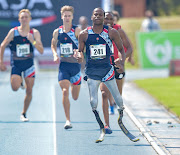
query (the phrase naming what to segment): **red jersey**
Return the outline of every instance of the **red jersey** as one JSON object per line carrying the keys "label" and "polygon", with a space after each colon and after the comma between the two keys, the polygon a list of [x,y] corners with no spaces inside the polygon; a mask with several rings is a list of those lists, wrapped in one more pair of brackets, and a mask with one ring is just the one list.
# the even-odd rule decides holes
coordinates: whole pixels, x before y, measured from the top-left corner
{"label": "red jersey", "polygon": [[[114,42],[115,41],[112,41],[113,45],[113,49],[112,49],[114,52],[113,57],[114,55],[114,60],[118,58],[119,58],[118,55],[118,50]],[[114,23],[113,28],[117,30],[120,29],[121,29],[121,25],[115,24]],[[123,44],[123,46],[125,51],[125,54],[127,50],[124,46]],[[110,57],[110,61],[112,65],[112,61]]]}

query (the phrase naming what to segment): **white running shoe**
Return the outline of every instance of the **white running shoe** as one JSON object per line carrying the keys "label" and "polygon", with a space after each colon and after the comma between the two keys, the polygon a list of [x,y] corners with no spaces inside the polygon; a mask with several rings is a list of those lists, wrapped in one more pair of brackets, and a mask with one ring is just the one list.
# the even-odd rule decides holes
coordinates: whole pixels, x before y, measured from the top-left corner
{"label": "white running shoe", "polygon": [[20,119],[21,121],[26,122],[30,120],[26,117],[26,115],[25,114],[21,114]]}
{"label": "white running shoe", "polygon": [[67,120],[64,126],[64,129],[71,129],[72,127],[72,126],[69,120]]}

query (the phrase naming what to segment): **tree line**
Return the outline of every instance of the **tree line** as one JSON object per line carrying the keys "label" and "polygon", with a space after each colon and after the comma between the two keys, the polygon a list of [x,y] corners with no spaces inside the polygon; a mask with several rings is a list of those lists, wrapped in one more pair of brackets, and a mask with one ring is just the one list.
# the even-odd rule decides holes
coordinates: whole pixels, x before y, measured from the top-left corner
{"label": "tree line", "polygon": [[153,11],[155,16],[163,16],[176,15],[180,15],[180,0],[146,0],[146,9],[151,10]]}

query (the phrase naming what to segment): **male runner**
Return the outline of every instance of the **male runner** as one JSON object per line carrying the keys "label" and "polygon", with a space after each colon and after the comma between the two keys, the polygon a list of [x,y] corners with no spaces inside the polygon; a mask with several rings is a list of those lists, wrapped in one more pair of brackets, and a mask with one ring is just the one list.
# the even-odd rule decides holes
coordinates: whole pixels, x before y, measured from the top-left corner
{"label": "male runner", "polygon": [[26,121],[30,120],[26,117],[26,113],[32,99],[32,89],[34,84],[35,74],[35,69],[33,60],[34,56],[34,46],[42,55],[43,53],[43,46],[41,40],[41,36],[38,30],[34,29],[30,29],[31,14],[29,10],[28,9],[24,9],[19,12],[19,18],[20,26],[11,29],[1,44],[0,51],[0,69],[5,72],[6,68],[6,67],[3,62],[3,57],[5,49],[8,44],[10,44],[11,54],[11,64],[12,68],[11,73],[11,83],[12,89],[13,91],[17,91],[21,85],[22,81],[22,79],[21,74],[24,73],[25,82],[26,88],[26,95],[24,101],[24,105],[22,113],[20,117],[21,121]]}
{"label": "male runner", "polygon": [[[102,83],[101,82],[100,87],[102,94],[102,104],[104,116],[105,124],[105,131],[107,134],[111,134],[112,132],[111,128],[109,126],[109,121],[108,104],[108,98],[110,102],[110,106],[111,114],[115,113],[114,112],[114,100],[111,94],[108,89],[104,83]],[[114,24],[113,23],[113,13],[111,12],[106,12],[105,15],[104,24],[117,30],[118,31],[123,42],[124,50],[125,50],[126,58],[130,57],[132,53],[132,48],[128,38],[124,31],[122,30],[120,25]],[[122,87],[124,79],[125,72],[121,73],[119,73],[116,71],[116,67],[114,67],[115,73],[115,77],[118,88],[119,91],[122,96]],[[113,45],[111,59],[111,64],[114,65],[115,65],[114,60],[122,56],[117,54],[119,53],[119,52],[114,42],[113,41]]]}
{"label": "male runner", "polygon": [[58,78],[59,84],[62,90],[63,96],[62,101],[65,113],[66,118],[66,122],[64,126],[65,129],[69,129],[73,127],[72,126],[70,120],[70,108],[69,93],[69,89],[71,85],[71,90],[72,96],[74,100],[77,100],[79,95],[81,80],[81,71],[80,73],[81,66],[73,56],[74,54],[74,49],[78,49],[78,40],[77,40],[79,33],[81,29],[76,26],[72,24],[74,9],[72,6],[63,6],[61,9],[61,18],[63,21],[63,25],[58,28],[54,30],[51,44],[51,48],[53,53],[54,59],[55,62],[59,62],[59,58],[57,54],[57,43],[60,50],[60,58],[59,73]]}
{"label": "male runner", "polygon": [[83,30],[79,36],[79,51],[77,55],[77,59],[79,63],[83,61],[83,53],[85,45],[86,47],[86,70],[85,72],[87,76],[87,80],[89,89],[90,99],[90,103],[94,114],[100,127],[100,138],[95,142],[99,142],[103,141],[105,134],[104,125],[100,118],[99,114],[97,110],[98,100],[98,88],[101,82],[102,82],[108,87],[112,94],[119,108],[119,111],[120,119],[122,119],[124,106],[123,108],[123,101],[121,96],[118,90],[117,85],[114,78],[114,68],[110,63],[110,59],[112,44],[112,40],[114,41],[119,51],[121,52],[122,57],[121,61],[119,58],[114,62],[116,63],[118,68],[118,72],[123,72],[124,68],[125,55],[124,50],[122,43],[122,41],[117,30],[113,29],[110,27],[103,25],[104,21],[104,10],[101,8],[95,8],[93,11],[91,19],[93,23],[93,26]]}
{"label": "male runner", "polygon": [[114,10],[112,11],[113,15],[113,23],[116,24],[117,24],[120,18],[120,16],[118,12],[119,11]]}
{"label": "male runner", "polygon": [[[121,29],[121,25],[117,24],[120,18],[119,12],[114,10],[112,11],[113,17],[113,21],[114,25],[119,26]],[[132,52],[131,56],[128,57],[127,60],[130,64],[131,62],[131,65],[134,65],[135,63],[133,58],[133,54]],[[131,46],[132,46],[132,45],[131,44]]]}

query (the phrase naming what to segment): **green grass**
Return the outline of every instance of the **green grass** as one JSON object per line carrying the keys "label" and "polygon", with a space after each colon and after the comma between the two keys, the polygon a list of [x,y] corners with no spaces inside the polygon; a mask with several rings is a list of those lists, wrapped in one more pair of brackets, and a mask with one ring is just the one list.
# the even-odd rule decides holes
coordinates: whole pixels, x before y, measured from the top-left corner
{"label": "green grass", "polygon": [[[150,94],[155,98],[162,104],[171,111],[175,113],[179,118],[180,116],[180,78],[176,77],[169,77],[171,78],[159,79],[136,80],[135,82],[138,86],[142,88]],[[133,53],[134,51],[135,66],[132,66],[128,63],[127,62],[125,68],[131,68],[131,69],[140,67],[137,50],[136,41],[136,32],[139,31],[142,22],[144,18],[121,18],[119,22],[123,29],[127,34],[132,43],[134,49]],[[159,22],[162,30],[168,30],[179,29],[180,31],[180,16],[165,16],[163,17],[158,17],[156,18]]]}
{"label": "green grass", "polygon": [[[140,66],[137,51],[136,41],[135,37],[135,33],[140,30],[141,24],[144,18],[123,18],[119,20],[118,24],[120,24],[125,32],[126,32],[128,36],[132,43],[134,49],[133,53],[134,51],[135,66],[132,66],[128,63],[126,63],[126,68],[139,68]],[[161,17],[158,17],[156,18],[159,22],[162,30],[167,30],[180,29],[180,16],[165,16]]]}
{"label": "green grass", "polygon": [[169,110],[174,113],[179,117],[180,117],[180,77],[171,77],[167,78],[149,79],[140,80],[136,80],[134,81],[137,85],[138,86],[142,88],[150,94],[156,99],[158,100],[160,104],[162,104]]}

